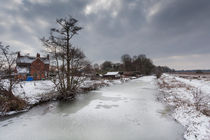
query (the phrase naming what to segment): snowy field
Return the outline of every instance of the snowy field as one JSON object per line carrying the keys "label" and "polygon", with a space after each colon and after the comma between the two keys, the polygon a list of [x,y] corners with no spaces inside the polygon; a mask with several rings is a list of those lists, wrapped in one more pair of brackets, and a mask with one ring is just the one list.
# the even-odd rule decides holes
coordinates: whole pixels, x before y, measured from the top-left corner
{"label": "snowy field", "polygon": [[185,139],[190,140],[210,140],[210,111],[210,81],[204,78],[187,78],[189,79],[178,77],[180,76],[176,75],[163,74],[159,80],[158,81],[159,87],[160,85],[160,90],[163,96],[163,100],[172,107],[174,108],[174,111],[172,115],[176,120],[184,126],[185,126],[186,130],[184,135]]}

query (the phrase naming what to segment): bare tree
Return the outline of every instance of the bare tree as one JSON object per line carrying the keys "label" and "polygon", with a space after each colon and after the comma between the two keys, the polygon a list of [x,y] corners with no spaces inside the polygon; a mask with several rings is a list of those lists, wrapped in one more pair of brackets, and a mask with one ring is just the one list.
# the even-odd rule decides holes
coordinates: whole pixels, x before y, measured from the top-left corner
{"label": "bare tree", "polygon": [[70,41],[74,35],[76,35],[82,28],[78,26],[77,25],[77,20],[71,17],[67,17],[69,18],[61,18],[56,20],[58,25],[59,25],[59,28],[52,28],[48,39],[43,38],[42,41],[47,50],[47,51],[51,56],[57,69],[57,75],[55,79],[54,77],[54,82],[57,89],[61,94],[62,98],[73,97],[75,94],[76,89],[78,89],[81,82],[82,81],[80,77],[82,70],[86,67],[88,63],[85,59],[85,56],[83,52],[79,49],[75,47],[74,48],[70,42]]}
{"label": "bare tree", "polygon": [[[1,77],[0,87],[3,91],[3,89],[9,92],[10,93],[12,93],[12,90],[17,83],[18,82],[14,77],[14,73],[16,58],[16,53],[10,51],[10,46],[6,46],[2,45],[1,41],[0,44],[0,59],[1,63],[0,66],[0,70],[2,74]],[[4,80],[2,80],[6,78],[9,81]],[[5,82],[8,82],[8,84],[5,84]]]}
{"label": "bare tree", "polygon": [[126,71],[132,71],[132,59],[129,54],[125,54],[121,56],[121,60],[123,64],[125,72]]}
{"label": "bare tree", "polygon": [[101,66],[102,71],[107,72],[108,71],[112,71],[112,62],[110,61],[106,61],[102,63]]}
{"label": "bare tree", "polygon": [[0,73],[1,71],[0,80],[0,111],[7,112],[7,111],[20,110],[25,108],[26,106],[26,102],[13,95],[13,93],[12,91],[17,83],[18,83],[18,81],[14,76],[15,65],[16,59],[16,53],[10,51],[10,46],[4,46],[0,41]]}
{"label": "bare tree", "polygon": [[98,73],[100,71],[100,67],[99,64],[95,63],[93,66],[95,72]]}
{"label": "bare tree", "polygon": [[154,67],[152,60],[146,57],[146,55],[142,54],[137,56],[133,56],[133,58],[131,58],[131,56],[127,54],[125,54],[121,56],[121,60],[123,64],[123,67],[124,71],[134,71],[138,72],[142,74],[148,75],[151,74],[154,69],[155,65]]}

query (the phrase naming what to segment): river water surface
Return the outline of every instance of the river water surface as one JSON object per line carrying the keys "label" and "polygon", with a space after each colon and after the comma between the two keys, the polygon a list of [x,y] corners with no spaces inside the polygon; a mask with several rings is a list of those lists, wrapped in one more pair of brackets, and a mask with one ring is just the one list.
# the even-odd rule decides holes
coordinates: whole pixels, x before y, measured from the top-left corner
{"label": "river water surface", "polygon": [[0,140],[182,140],[183,136],[184,128],[181,126],[167,115],[167,107],[156,100],[156,96],[158,92],[154,82],[153,77],[145,77],[125,83],[121,85],[115,85],[85,94],[78,95],[77,99],[69,103],[53,102],[45,104],[35,107],[28,112],[6,118],[0,119]]}

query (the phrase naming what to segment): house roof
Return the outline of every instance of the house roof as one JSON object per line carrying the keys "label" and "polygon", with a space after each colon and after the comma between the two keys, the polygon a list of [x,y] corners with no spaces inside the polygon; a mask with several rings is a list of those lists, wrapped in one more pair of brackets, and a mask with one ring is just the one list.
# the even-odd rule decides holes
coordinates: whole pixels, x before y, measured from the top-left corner
{"label": "house roof", "polygon": [[104,75],[106,76],[110,75],[108,76],[117,75],[120,73],[118,72],[108,72]]}
{"label": "house roof", "polygon": [[[17,57],[17,58],[16,62],[19,63],[31,64],[31,63],[37,59],[37,57],[25,56],[21,56]],[[44,64],[50,64],[50,62],[48,58],[40,57],[40,60],[43,61]]]}

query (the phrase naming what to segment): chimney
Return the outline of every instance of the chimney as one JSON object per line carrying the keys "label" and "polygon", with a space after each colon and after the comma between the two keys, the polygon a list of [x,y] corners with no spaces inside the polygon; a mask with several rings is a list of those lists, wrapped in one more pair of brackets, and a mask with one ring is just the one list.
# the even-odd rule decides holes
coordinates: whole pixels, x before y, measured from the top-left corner
{"label": "chimney", "polygon": [[37,58],[40,58],[40,54],[38,52],[37,54]]}
{"label": "chimney", "polygon": [[47,58],[49,61],[49,54],[47,54]]}
{"label": "chimney", "polygon": [[18,51],[17,56],[20,57],[20,52],[19,53]]}

